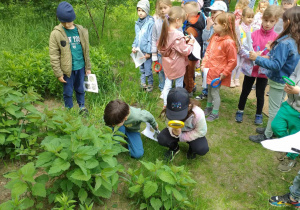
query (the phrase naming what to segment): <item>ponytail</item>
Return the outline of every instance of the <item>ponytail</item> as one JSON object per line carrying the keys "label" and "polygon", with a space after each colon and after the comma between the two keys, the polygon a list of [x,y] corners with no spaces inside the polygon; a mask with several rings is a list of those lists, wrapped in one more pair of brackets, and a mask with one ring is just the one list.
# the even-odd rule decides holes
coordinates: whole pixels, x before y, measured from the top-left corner
{"label": "ponytail", "polygon": [[163,20],[163,23],[160,37],[158,43],[157,49],[160,50],[163,48],[167,45],[168,35],[168,26],[169,28],[168,24],[169,26],[168,20],[168,16],[166,15]]}

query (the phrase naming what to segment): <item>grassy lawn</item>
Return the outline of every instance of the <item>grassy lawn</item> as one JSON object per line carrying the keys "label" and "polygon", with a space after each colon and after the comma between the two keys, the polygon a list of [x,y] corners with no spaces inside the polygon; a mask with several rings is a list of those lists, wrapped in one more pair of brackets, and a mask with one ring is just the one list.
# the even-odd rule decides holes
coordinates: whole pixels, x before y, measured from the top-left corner
{"label": "grassy lawn", "polygon": [[[221,96],[220,119],[208,124],[208,131],[207,136],[210,151],[204,156],[191,161],[187,160],[186,155],[188,144],[180,143],[180,152],[171,164],[178,166],[184,165],[191,173],[193,178],[197,183],[189,194],[198,209],[277,209],[270,206],[268,202],[269,197],[275,195],[281,195],[286,193],[300,167],[298,166],[288,173],[282,173],[277,170],[278,163],[274,152],[265,149],[259,144],[254,143],[248,140],[248,136],[255,134],[254,118],[256,106],[256,102],[248,99],[243,124],[237,124],[234,119],[240,92],[236,90],[221,87]],[[163,105],[158,88],[158,77],[154,72],[154,91],[150,93],[143,92],[139,87],[140,82],[139,78],[140,74],[139,70],[134,68],[134,65],[130,58],[131,47],[134,37],[134,23],[137,19],[135,2],[125,5],[119,5],[110,10],[107,16],[104,34],[99,43],[104,47],[108,55],[113,61],[112,71],[116,74],[116,84],[112,84],[115,88],[113,92],[92,96],[100,99],[93,103],[87,101],[90,112],[89,124],[95,124],[99,126],[103,125],[103,111],[106,104],[111,100],[121,98],[129,104],[149,111],[156,117],[160,130],[166,127],[163,119],[158,118]],[[25,35],[27,31],[35,28],[18,28],[18,30],[8,29],[13,35],[4,43],[0,49],[13,50],[20,47],[20,44],[29,48],[40,48],[48,45],[48,38],[51,30],[56,23],[43,21],[44,25],[40,33],[32,35],[37,39],[37,46],[32,44],[31,37],[26,37],[23,43],[16,43],[11,38],[15,36],[20,40],[20,34]],[[136,209],[131,204],[137,202],[127,198],[128,188],[121,180],[118,191],[102,205],[94,209]],[[157,143],[142,136],[145,152],[141,160],[153,162],[157,159],[162,160],[164,152],[168,150]],[[81,11],[77,8],[77,17],[76,22],[89,28],[91,45],[97,45],[95,32],[86,12]],[[130,158],[128,154],[123,153],[117,158],[127,168],[137,168],[141,165],[138,160]],[[0,172],[4,173],[15,167],[15,162],[7,161]],[[10,23],[0,22],[0,37],[8,34],[3,31]],[[95,14],[99,31],[101,28],[99,14]],[[195,101],[200,107],[205,108],[206,101]],[[235,1],[231,1],[230,10],[234,10]],[[198,90],[194,95],[198,95],[201,91],[198,84]],[[264,117],[264,126],[267,122],[267,117]],[[3,186],[0,186],[0,191],[4,190]],[[202,79],[198,76],[197,83]],[[88,93],[88,99],[93,94]]]}

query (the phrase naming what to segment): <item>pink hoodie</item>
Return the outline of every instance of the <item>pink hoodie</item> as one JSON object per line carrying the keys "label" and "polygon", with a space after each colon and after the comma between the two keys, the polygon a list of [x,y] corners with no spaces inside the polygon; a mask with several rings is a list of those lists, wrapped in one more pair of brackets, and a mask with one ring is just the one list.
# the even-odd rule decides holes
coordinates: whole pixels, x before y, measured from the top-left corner
{"label": "pink hoodie", "polygon": [[184,76],[186,69],[187,64],[188,66],[188,55],[192,52],[193,48],[193,45],[189,44],[187,44],[184,36],[182,32],[177,30],[172,30],[167,33],[169,34],[168,35],[167,46],[162,49],[160,49],[160,52],[162,56],[162,64],[164,71],[165,75],[168,79],[173,80],[181,77]]}
{"label": "pink hoodie", "polygon": [[[253,47],[254,51],[261,51],[265,49],[265,45],[266,45],[268,41],[274,41],[276,38],[278,33],[274,32],[274,27],[271,29],[267,31],[262,28],[264,27],[262,27],[258,30],[254,31],[251,35],[251,36],[253,43]],[[258,74],[259,66],[254,66],[252,72],[251,76],[253,77],[266,78],[267,78],[267,76],[263,74]],[[267,50],[265,50],[262,55],[266,55],[269,51]]]}

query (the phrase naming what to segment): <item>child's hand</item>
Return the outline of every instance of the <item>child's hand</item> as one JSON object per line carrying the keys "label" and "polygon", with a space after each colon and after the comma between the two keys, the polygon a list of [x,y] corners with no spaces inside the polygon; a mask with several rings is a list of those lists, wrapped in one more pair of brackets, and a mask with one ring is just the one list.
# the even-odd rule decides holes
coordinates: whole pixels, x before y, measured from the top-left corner
{"label": "child's hand", "polygon": [[288,84],[286,84],[284,88],[284,91],[289,94],[299,94],[300,92],[300,87],[298,86],[292,86]]}
{"label": "child's hand", "polygon": [[185,39],[187,43],[191,40],[191,36],[190,35],[186,35],[188,36],[185,36]]}
{"label": "child's hand", "polygon": [[222,80],[227,77],[222,73],[220,75],[220,80]]}
{"label": "child's hand", "polygon": [[188,42],[188,44],[194,44],[195,43],[195,39],[190,39]]}
{"label": "child's hand", "polygon": [[177,136],[179,136],[181,133],[181,128],[173,128],[172,131],[173,134]]}
{"label": "child's hand", "polygon": [[62,83],[68,83],[64,80],[63,76],[59,77],[58,76],[58,80]]}
{"label": "child's hand", "polygon": [[209,30],[210,30],[211,27],[214,23],[211,17],[208,17],[207,20],[207,25],[206,29]]}
{"label": "child's hand", "polygon": [[134,46],[132,49],[133,54],[134,53],[136,53],[136,50]]}
{"label": "child's hand", "polygon": [[250,51],[249,54],[249,59],[253,61],[255,61],[258,56],[258,54],[259,52]]}
{"label": "child's hand", "polygon": [[272,41],[268,41],[266,45],[264,46],[268,49],[266,50],[269,50],[270,52],[271,48]]}
{"label": "child's hand", "polygon": [[145,56],[144,56],[139,59],[144,59],[142,58],[149,59],[150,58],[150,54],[146,53]]}
{"label": "child's hand", "polygon": [[91,72],[90,70],[89,70],[86,71],[86,76],[92,73]]}

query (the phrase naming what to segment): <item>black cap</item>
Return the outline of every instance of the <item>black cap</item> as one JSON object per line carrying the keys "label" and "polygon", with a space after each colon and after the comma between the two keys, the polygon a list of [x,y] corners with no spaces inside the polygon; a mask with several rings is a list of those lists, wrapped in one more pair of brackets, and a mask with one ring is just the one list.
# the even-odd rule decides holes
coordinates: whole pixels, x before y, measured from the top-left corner
{"label": "black cap", "polygon": [[181,120],[185,119],[188,113],[188,109],[190,101],[189,98],[189,94],[187,90],[181,87],[177,87],[170,90],[168,95],[167,98],[166,115],[169,120]]}

